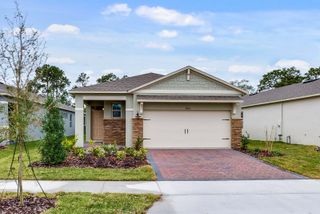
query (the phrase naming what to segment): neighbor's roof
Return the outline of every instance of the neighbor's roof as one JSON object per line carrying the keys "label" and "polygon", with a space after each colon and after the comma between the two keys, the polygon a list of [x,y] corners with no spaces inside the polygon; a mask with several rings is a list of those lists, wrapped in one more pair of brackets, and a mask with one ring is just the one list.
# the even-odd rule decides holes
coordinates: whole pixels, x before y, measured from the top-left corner
{"label": "neighbor's roof", "polygon": [[[8,91],[8,85],[5,84],[0,82],[0,96],[5,96],[12,97]],[[71,106],[70,106],[63,104],[59,103],[58,105],[59,109],[65,110],[68,111],[73,112],[75,111],[73,107]],[[39,101],[37,102],[42,103],[46,102],[45,101],[45,97],[41,96],[39,96]]]}
{"label": "neighbor's roof", "polygon": [[130,90],[162,77],[163,77],[163,75],[154,73],[146,73],[148,74],[144,74],[125,78],[109,82],[102,83],[79,88],[72,89],[69,93],[80,93],[93,92],[97,93],[102,92],[102,93],[109,92],[121,92],[125,93]]}
{"label": "neighbor's roof", "polygon": [[316,96],[320,96],[320,79],[309,81],[302,83],[294,84],[287,86],[282,87],[258,93],[258,94],[244,96],[243,98],[244,102],[243,101],[242,107],[246,107],[273,103],[285,101],[300,99],[308,97]]}
{"label": "neighbor's roof", "polygon": [[213,101],[211,102],[218,101],[229,101],[227,102],[233,101],[238,102],[242,102],[242,100],[240,96],[214,96],[186,95],[138,95],[137,98],[138,101],[184,101],[194,101],[198,102],[205,101]]}

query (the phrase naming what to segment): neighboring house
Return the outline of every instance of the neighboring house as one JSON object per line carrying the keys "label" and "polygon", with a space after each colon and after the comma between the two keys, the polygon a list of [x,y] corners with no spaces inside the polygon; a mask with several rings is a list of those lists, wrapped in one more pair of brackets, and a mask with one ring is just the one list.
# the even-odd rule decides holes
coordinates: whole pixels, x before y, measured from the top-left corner
{"label": "neighboring house", "polygon": [[76,135],[78,139],[77,146],[83,146],[84,124],[84,104],[86,108],[86,141],[92,140],[107,143],[116,143],[120,145],[132,146],[138,137],[144,138],[144,147],[150,148],[236,148],[240,146],[242,124],[240,104],[242,101],[241,97],[247,93],[243,90],[193,67],[187,66],[165,76],[153,73],[149,73],[100,84],[74,89],[70,92],[75,95],[76,113]]}
{"label": "neighboring house", "polygon": [[242,104],[244,125],[243,133],[248,133],[251,139],[264,140],[266,139],[266,130],[268,130],[269,137],[273,129],[272,138],[275,139],[290,143],[299,144],[320,145],[320,79],[317,80],[309,81],[303,83],[295,84],[258,93],[259,94],[245,96],[243,106]]}
{"label": "neighboring house", "polygon": [[[7,89],[8,86],[2,83],[0,83],[0,128],[8,127],[10,123],[9,120],[10,108],[10,104],[12,101],[12,99]],[[59,108],[64,120],[65,135],[68,136],[74,135],[75,127],[75,115],[74,108],[70,106],[59,104]],[[38,121],[37,122],[29,126],[28,131],[28,135],[29,133],[30,140],[35,140],[42,139],[43,135],[40,121]],[[36,113],[40,116],[38,117],[41,121],[41,119],[45,112],[45,109],[41,106],[43,105],[39,105],[39,107]],[[43,100],[43,97],[38,100]]]}

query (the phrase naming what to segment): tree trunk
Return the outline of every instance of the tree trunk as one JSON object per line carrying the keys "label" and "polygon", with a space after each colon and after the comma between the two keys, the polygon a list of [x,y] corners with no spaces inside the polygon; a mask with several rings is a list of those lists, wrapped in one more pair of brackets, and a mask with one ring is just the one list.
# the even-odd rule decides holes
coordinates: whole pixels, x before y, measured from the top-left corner
{"label": "tree trunk", "polygon": [[23,146],[21,141],[18,137],[18,143],[17,141],[19,148],[19,155],[18,159],[19,163],[18,170],[18,196],[20,201],[20,205],[24,205],[23,194],[22,182],[23,176]]}

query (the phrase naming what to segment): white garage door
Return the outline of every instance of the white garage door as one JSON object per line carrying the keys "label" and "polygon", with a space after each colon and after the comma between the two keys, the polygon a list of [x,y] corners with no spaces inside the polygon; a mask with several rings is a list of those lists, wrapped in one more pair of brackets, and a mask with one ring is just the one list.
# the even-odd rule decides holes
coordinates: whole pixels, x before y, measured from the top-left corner
{"label": "white garage door", "polygon": [[144,146],[147,148],[230,148],[231,143],[230,134],[231,136],[230,117],[230,111],[144,111]]}

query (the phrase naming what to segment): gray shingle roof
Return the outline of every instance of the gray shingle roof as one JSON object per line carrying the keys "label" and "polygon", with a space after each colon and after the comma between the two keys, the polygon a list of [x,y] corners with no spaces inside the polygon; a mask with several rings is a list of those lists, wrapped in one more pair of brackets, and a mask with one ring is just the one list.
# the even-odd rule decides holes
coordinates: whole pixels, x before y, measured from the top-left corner
{"label": "gray shingle roof", "polygon": [[213,100],[211,101],[218,100],[226,100],[230,101],[235,100],[241,100],[241,97],[239,96],[210,96],[192,95],[138,95],[137,98],[139,100],[199,100],[197,101],[206,100]]}
{"label": "gray shingle roof", "polygon": [[[12,97],[8,91],[8,87],[7,85],[0,82],[0,96],[11,97]],[[59,109],[62,109],[68,111],[73,112],[75,111],[73,107],[71,106],[70,106],[63,104],[59,103],[58,105]],[[45,102],[45,97],[41,96],[37,97],[39,98],[38,102],[42,104]],[[11,100],[10,98],[6,100]]]}
{"label": "gray shingle roof", "polygon": [[116,92],[114,91],[126,92],[130,90],[162,77],[163,77],[163,75],[154,73],[146,73],[148,74],[144,74],[125,78],[110,82],[103,83],[79,88],[72,89],[70,92],[72,93],[75,92],[84,92],[89,91],[95,92],[93,91],[104,92]]}
{"label": "gray shingle roof", "polygon": [[265,103],[274,102],[278,102],[289,99],[297,99],[301,97],[316,95],[320,95],[320,79],[312,81],[307,82],[295,84],[278,88],[258,93],[258,94],[244,96],[243,99],[244,101],[242,105],[244,107],[253,105],[257,105]]}

